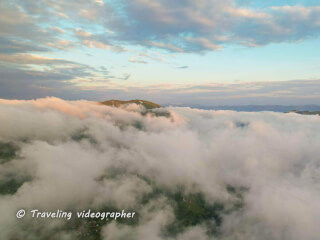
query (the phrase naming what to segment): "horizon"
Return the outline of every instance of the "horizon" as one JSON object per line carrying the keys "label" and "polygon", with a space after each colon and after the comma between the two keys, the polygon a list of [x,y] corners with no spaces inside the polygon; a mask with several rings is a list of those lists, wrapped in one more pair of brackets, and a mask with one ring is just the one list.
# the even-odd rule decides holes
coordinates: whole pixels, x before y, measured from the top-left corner
{"label": "horizon", "polygon": [[[156,102],[149,101],[148,99],[125,99],[121,100],[117,99],[107,99],[100,101],[95,101],[84,99],[76,99],[74,100],[70,100],[68,101],[78,102],[85,101],[101,103],[113,101],[117,101],[124,102],[123,104],[132,104],[130,101],[145,101],[155,105],[159,105],[161,107],[188,107],[192,109],[209,110],[227,110],[241,112],[262,112],[266,111],[275,112],[282,112],[284,113],[296,111],[301,112],[301,111],[312,112],[320,112],[320,105],[316,104],[299,105],[265,105],[261,104],[249,105],[216,105],[212,104],[212,105],[208,104],[204,105],[198,104],[163,104]],[[44,98],[26,99],[16,99],[13,101],[24,102],[45,101],[50,99],[54,100],[65,101],[69,100],[53,97],[55,96],[48,96]],[[0,99],[1,100],[7,102],[8,99]],[[133,103],[134,104],[138,103]]]}

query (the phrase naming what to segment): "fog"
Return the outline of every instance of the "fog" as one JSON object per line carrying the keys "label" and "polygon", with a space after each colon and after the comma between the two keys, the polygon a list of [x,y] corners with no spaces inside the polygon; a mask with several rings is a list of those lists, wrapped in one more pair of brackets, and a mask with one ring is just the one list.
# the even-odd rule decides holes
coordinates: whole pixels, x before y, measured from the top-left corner
{"label": "fog", "polygon": [[[320,233],[320,116],[307,116],[291,113],[260,112],[256,113],[200,110],[188,108],[170,107],[146,111],[142,106],[132,105],[115,108],[88,101],[66,101],[56,98],[46,98],[30,101],[0,100],[0,239],[6,240],[17,239],[51,239],[55,240],[82,239],[92,239],[115,240],[126,239],[149,240],[194,240],[220,239],[225,240],[268,240],[272,239],[291,240],[319,240]],[[60,210],[77,211],[92,209],[98,211],[106,208],[131,210],[137,212],[137,218],[131,222],[109,221],[88,230],[87,223],[57,219],[32,219],[29,215],[22,219],[15,218],[18,209],[50,211]]]}

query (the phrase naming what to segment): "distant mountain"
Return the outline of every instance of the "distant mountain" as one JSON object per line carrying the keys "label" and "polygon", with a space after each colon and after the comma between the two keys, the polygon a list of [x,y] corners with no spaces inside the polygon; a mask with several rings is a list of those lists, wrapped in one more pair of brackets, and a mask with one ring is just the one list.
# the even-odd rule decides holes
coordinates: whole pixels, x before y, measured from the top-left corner
{"label": "distant mountain", "polygon": [[290,113],[291,112],[300,114],[305,115],[320,115],[320,111],[301,111],[294,110],[287,112]]}
{"label": "distant mountain", "polygon": [[[194,104],[188,105],[172,105],[179,107],[188,107],[200,109],[211,110],[227,110],[251,112],[269,111],[278,112],[282,112],[286,113],[293,112],[306,115],[320,115],[320,105],[303,105],[297,106],[291,105],[257,105],[225,106],[205,106]],[[125,101],[117,100],[110,100],[101,102],[101,104],[109,106],[119,107],[127,104],[134,103],[139,105],[143,105],[147,110],[163,107],[160,105],[149,101],[136,99],[134,100]],[[169,106],[168,104],[164,106]]]}
{"label": "distant mountain", "polygon": [[155,103],[148,101],[136,99],[136,100],[123,101],[119,100],[110,100],[102,102],[101,103],[101,104],[109,106],[118,107],[124,105],[133,103],[135,104],[142,105],[147,109],[149,109],[160,108],[161,106]]}
{"label": "distant mountain", "polygon": [[183,107],[188,107],[201,109],[210,110],[227,110],[251,112],[267,111],[280,112],[289,112],[293,110],[299,111],[300,112],[304,112],[308,111],[313,112],[319,112],[320,110],[320,105],[301,105],[297,106],[293,105],[242,105],[238,106],[234,105],[218,106],[207,106],[192,104],[188,105],[179,105]]}

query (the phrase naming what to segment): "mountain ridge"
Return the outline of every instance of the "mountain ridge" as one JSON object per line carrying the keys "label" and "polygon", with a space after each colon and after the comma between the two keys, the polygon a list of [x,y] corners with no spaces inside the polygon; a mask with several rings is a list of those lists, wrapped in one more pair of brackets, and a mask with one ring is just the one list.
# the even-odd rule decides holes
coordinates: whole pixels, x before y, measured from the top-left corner
{"label": "mountain ridge", "polygon": [[133,99],[135,100],[122,101],[124,100],[109,100],[101,102],[100,102],[101,104],[113,107],[119,107],[123,105],[130,104],[134,103],[135,104],[141,105],[145,107],[147,109],[161,108],[162,106],[158,104],[154,103],[150,101],[143,100],[137,99]]}

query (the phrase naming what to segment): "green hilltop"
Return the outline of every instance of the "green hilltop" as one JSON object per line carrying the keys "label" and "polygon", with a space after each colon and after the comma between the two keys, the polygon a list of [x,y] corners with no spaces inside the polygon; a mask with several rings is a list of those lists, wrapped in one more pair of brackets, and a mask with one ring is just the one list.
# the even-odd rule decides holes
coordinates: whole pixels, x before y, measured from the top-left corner
{"label": "green hilltop", "polygon": [[134,103],[139,105],[143,105],[146,109],[149,109],[160,108],[161,106],[155,103],[148,101],[136,99],[136,100],[123,101],[119,100],[110,100],[102,102],[101,103],[101,104],[114,107],[119,107],[123,105]]}

